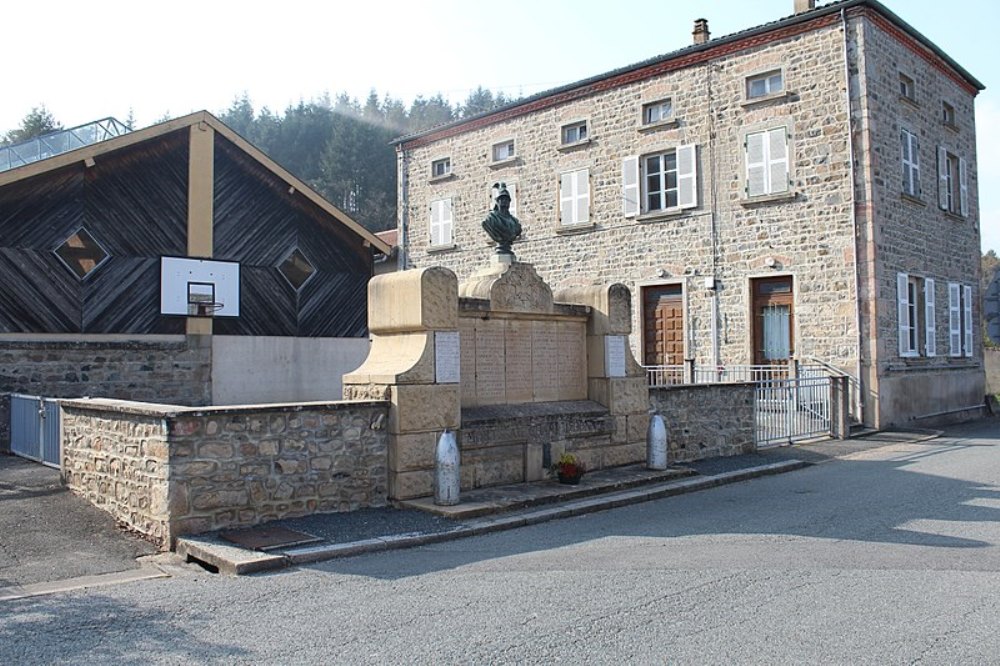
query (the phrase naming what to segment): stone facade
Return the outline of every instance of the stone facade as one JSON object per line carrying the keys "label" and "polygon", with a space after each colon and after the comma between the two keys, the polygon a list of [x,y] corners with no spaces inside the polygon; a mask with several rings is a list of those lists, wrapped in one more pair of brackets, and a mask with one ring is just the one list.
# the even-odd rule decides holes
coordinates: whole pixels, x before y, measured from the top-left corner
{"label": "stone facade", "polygon": [[105,336],[0,336],[0,428],[0,450],[9,450],[9,393],[21,393],[59,398],[76,398],[87,396],[173,403],[192,406],[209,404],[212,400],[211,385],[211,342],[208,336]]}
{"label": "stone facade", "polygon": [[384,505],[387,501],[385,404],[364,402],[318,403],[236,407],[180,408],[175,406],[102,400],[63,401],[63,477],[68,487],[111,513],[122,524],[168,549],[179,535],[251,525],[282,518]]}
{"label": "stone facade", "polygon": [[668,461],[672,463],[687,462],[706,458],[738,455],[755,452],[755,388],[752,383],[735,384],[704,384],[650,389],[650,400],[653,407],[664,419],[667,428],[668,450]]}
{"label": "stone facade", "polygon": [[[513,249],[556,289],[585,284],[623,282],[633,293],[632,347],[639,359],[645,357],[643,292],[654,287],[678,285],[683,299],[683,356],[702,365],[747,364],[755,362],[752,287],[756,278],[791,277],[794,307],[792,350],[798,359],[815,358],[861,378],[867,398],[865,420],[877,426],[908,422],[957,407],[983,388],[979,334],[972,358],[899,359],[896,278],[900,270],[938,279],[938,301],[946,302],[948,281],[975,286],[979,243],[973,112],[977,84],[919,38],[885,18],[874,3],[856,2],[846,10],[846,28],[838,11],[822,8],[740,34],[694,46],[658,60],[562,88],[482,117],[401,140],[400,236],[407,266],[445,265],[464,279],[480,266],[490,244],[480,226],[490,185],[502,180],[516,193],[514,210],[525,231]],[[631,215],[625,209],[634,193],[625,182],[626,163],[635,157],[692,148],[695,162],[693,200],[665,213]],[[767,130],[783,131],[787,138],[788,192],[749,197],[746,164],[747,135]],[[969,207],[965,215],[945,214],[936,204],[935,147],[943,143],[967,163]],[[900,123],[907,123],[920,135],[924,202],[900,196]],[[589,215],[585,223],[566,225],[560,219],[561,175],[586,169]],[[948,373],[960,393],[931,391],[935,407],[911,409],[898,401],[878,399],[886,391],[930,390],[940,373]],[[429,230],[432,202],[451,200],[452,242],[431,247]],[[748,79],[766,72],[781,72],[781,92],[748,100]],[[668,120],[644,124],[644,106],[668,98],[673,108]],[[920,102],[916,107],[899,99],[900,71],[906,70],[916,82]],[[586,121],[587,139],[564,146],[562,128]],[[513,139],[516,158],[493,162],[492,146]],[[939,350],[947,340],[947,306],[936,310]],[[431,178],[430,163],[447,157],[451,161],[448,177]],[[946,128],[940,121],[943,100],[952,106],[955,120]]]}

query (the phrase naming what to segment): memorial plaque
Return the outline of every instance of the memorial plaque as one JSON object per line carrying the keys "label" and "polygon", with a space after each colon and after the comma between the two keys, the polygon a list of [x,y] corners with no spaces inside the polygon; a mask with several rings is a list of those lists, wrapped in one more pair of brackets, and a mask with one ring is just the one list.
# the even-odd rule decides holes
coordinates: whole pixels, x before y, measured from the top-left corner
{"label": "memorial plaque", "polygon": [[505,404],[505,347],[504,342],[505,322],[501,320],[479,320],[476,324],[476,375],[475,379],[477,404],[482,405]]}
{"label": "memorial plaque", "polygon": [[532,328],[532,379],[534,390],[534,402],[554,401],[559,400],[558,353],[557,324],[553,321],[534,321]]}
{"label": "memorial plaque", "polygon": [[505,345],[506,369],[506,403],[511,404],[531,402],[533,398],[532,351],[532,321],[508,320],[506,324]]}
{"label": "memorial plaque", "polygon": [[605,349],[606,369],[608,377],[622,377],[626,376],[626,342],[624,336],[605,336]]}
{"label": "memorial plaque", "polygon": [[579,322],[560,322],[557,329],[558,351],[558,380],[560,400],[585,399],[587,395],[586,376],[585,333],[584,325]]}
{"label": "memorial plaque", "polygon": [[461,398],[461,406],[466,407],[476,405],[475,380],[476,362],[475,331],[475,319],[459,318],[460,345]]}
{"label": "memorial plaque", "polygon": [[461,378],[460,369],[460,337],[458,331],[438,331],[434,333],[435,349],[435,371],[436,383],[459,383]]}

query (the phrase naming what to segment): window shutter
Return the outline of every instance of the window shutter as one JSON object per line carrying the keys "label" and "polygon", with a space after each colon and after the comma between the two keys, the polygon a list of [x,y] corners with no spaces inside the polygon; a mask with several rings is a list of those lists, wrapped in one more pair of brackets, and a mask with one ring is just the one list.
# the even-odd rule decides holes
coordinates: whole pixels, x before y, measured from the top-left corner
{"label": "window shutter", "polygon": [[768,145],[769,161],[768,165],[769,175],[769,193],[787,192],[789,187],[788,171],[788,154],[787,137],[785,128],[779,128],[768,131]]}
{"label": "window shutter", "polygon": [[900,132],[901,150],[902,177],[903,191],[907,193],[912,191],[911,171],[909,167],[910,163],[910,151],[909,132],[902,128]]}
{"label": "window shutter", "polygon": [[746,135],[746,193],[748,197],[759,196],[767,193],[767,166],[765,160],[765,132],[759,132]]}
{"label": "window shutter", "polygon": [[959,162],[960,203],[960,212],[962,216],[968,216],[968,196],[967,173],[966,161],[960,157]]}
{"label": "window shutter", "polygon": [[949,283],[948,287],[949,291],[949,355],[954,357],[961,355],[961,317],[960,294],[960,285],[953,283]]}
{"label": "window shutter", "polygon": [[430,246],[436,246],[441,245],[441,219],[443,208],[443,201],[435,201],[431,203],[430,212]]}
{"label": "window shutter", "polygon": [[964,287],[963,319],[964,337],[964,355],[970,358],[973,354],[973,337],[972,314],[972,287],[968,285]]}
{"label": "window shutter", "polygon": [[909,355],[909,332],[910,328],[909,315],[908,288],[908,275],[905,273],[897,273],[897,292],[898,314],[898,339],[899,355],[904,356]]}
{"label": "window shutter", "polygon": [[928,278],[924,282],[925,310],[925,350],[926,356],[931,357],[936,356],[936,332],[935,309],[935,280]]}
{"label": "window shutter", "polygon": [[430,234],[430,245],[436,247],[451,244],[452,240],[452,199],[444,199],[431,202]]}
{"label": "window shutter", "polygon": [[692,144],[679,146],[676,150],[678,187],[678,205],[680,209],[697,207],[697,173],[696,146]]}
{"label": "window shutter", "polygon": [[921,196],[920,175],[919,142],[917,134],[911,134],[911,144],[910,153],[911,171],[913,182],[913,191],[915,196]]}
{"label": "window shutter", "polygon": [[943,210],[948,210],[948,175],[947,152],[944,147],[938,146],[937,152],[938,180],[938,189],[939,207]]}
{"label": "window shutter", "polygon": [[576,184],[575,188],[576,194],[575,221],[581,224],[589,222],[590,203],[589,180],[589,169],[583,169],[575,172]]}
{"label": "window shutter", "polygon": [[511,198],[509,209],[510,213],[515,216],[517,215],[517,206],[518,202],[517,193],[517,183],[507,183],[507,188]]}
{"label": "window shutter", "polygon": [[623,215],[626,217],[636,217],[639,213],[640,196],[639,175],[639,156],[632,156],[624,158],[622,168],[622,195]]}

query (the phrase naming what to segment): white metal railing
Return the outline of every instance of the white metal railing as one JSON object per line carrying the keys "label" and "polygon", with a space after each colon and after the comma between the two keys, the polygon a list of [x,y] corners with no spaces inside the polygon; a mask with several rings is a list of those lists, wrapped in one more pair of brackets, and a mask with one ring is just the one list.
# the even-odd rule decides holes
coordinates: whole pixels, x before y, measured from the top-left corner
{"label": "white metal railing", "polygon": [[755,397],[756,411],[756,441],[758,446],[780,445],[811,437],[831,434],[831,379],[828,375],[806,378],[792,378],[756,381]]}
{"label": "white metal railing", "polygon": [[690,384],[720,383],[729,382],[754,382],[787,377],[790,373],[790,364],[764,365],[742,365],[698,366],[692,363],[680,365],[667,365],[643,366],[646,371],[649,387],[657,387]]}

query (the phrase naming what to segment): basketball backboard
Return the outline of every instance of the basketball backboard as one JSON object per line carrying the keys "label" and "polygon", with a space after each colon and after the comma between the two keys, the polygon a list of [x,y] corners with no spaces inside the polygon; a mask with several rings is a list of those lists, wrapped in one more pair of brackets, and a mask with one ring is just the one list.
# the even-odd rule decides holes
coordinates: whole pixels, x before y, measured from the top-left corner
{"label": "basketball backboard", "polygon": [[161,314],[168,315],[217,317],[239,317],[239,264],[235,262],[173,257],[161,257]]}

